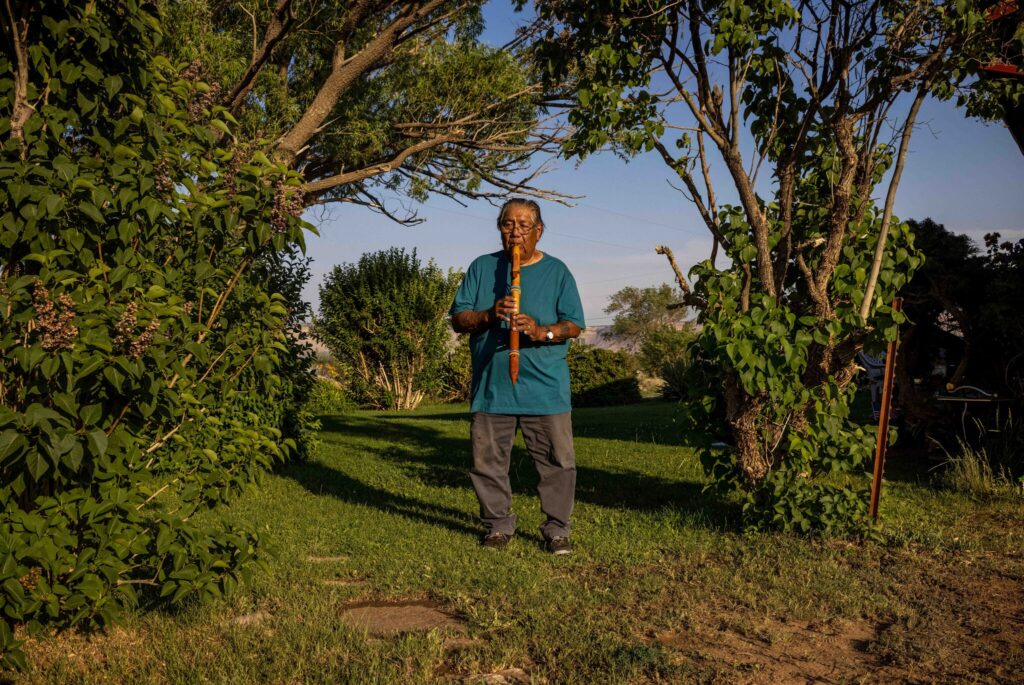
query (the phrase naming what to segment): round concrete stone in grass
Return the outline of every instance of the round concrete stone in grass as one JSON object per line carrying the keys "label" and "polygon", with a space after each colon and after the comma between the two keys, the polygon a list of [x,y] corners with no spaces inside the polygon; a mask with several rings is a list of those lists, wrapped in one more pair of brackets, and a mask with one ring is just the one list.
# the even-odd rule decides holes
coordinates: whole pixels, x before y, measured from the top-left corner
{"label": "round concrete stone in grass", "polygon": [[465,627],[463,622],[452,614],[444,611],[432,604],[422,600],[401,600],[399,601],[362,601],[345,605],[339,610],[340,617],[347,624],[353,627],[365,630],[372,635],[389,635],[439,629],[457,632],[463,631]]}

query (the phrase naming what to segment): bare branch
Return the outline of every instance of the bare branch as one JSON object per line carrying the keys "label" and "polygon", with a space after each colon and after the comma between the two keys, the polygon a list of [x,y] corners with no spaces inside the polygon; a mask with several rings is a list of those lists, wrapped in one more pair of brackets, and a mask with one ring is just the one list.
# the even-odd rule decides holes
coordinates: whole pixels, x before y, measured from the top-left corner
{"label": "bare branch", "polygon": [[654,147],[661,155],[666,164],[675,171],[686,186],[690,194],[690,198],[696,206],[706,226],[716,240],[728,247],[728,243],[720,233],[716,217],[712,215],[708,208],[705,204],[691,173],[686,167],[685,160],[675,160],[661,141],[655,140]]}
{"label": "bare branch", "polygon": [[303,184],[302,191],[308,195],[318,195],[330,189],[343,185],[358,183],[374,176],[392,171],[405,162],[412,155],[460,139],[457,135],[445,134],[425,139],[411,145],[400,151],[387,161],[346,173],[342,173]]}
{"label": "bare branch", "polygon": [[900,146],[888,190],[883,212],[881,230],[874,254],[869,277],[866,285],[864,298],[860,311],[860,318],[865,322],[871,308],[874,292],[878,279],[885,246],[891,222],[896,194],[904,166],[910,140],[917,115],[930,86],[929,82],[923,82],[919,88],[904,124]]}
{"label": "bare branch", "polygon": [[684,295],[683,300],[686,305],[701,309],[706,309],[707,302],[693,293],[674,257],[672,250],[667,246],[659,245],[655,248],[656,254],[661,254],[666,256],[674,272],[678,284]]}

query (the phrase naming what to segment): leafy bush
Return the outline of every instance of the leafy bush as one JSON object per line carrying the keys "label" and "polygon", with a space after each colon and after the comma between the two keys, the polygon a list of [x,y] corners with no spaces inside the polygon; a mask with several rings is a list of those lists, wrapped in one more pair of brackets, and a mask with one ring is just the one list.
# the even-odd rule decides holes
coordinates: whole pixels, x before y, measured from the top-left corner
{"label": "leafy bush", "polygon": [[62,3],[14,3],[26,50],[0,53],[0,72],[24,78],[22,89],[10,78],[0,79],[0,296],[0,519],[0,652],[4,666],[25,667],[12,629],[22,623],[31,635],[47,628],[108,624],[147,587],[170,602],[224,595],[247,579],[259,557],[255,532],[193,515],[230,500],[274,463],[301,451],[298,441],[310,425],[297,409],[307,389],[300,341],[291,332],[298,310],[290,300],[306,273],[290,256],[303,242],[297,176],[258,153],[246,155],[231,146],[233,119],[216,104],[216,89],[198,79],[196,64],[184,69],[152,56],[160,22],[137,0],[113,3],[72,0]]}
{"label": "leafy bush", "polygon": [[317,378],[314,383],[306,405],[306,410],[315,415],[345,414],[355,410],[359,407],[352,399],[342,383],[332,379],[324,378]]}
{"label": "leafy bush", "polygon": [[689,370],[692,363],[693,349],[697,333],[689,329],[678,330],[674,328],[664,327],[649,331],[641,343],[637,355],[637,359],[641,369],[647,373],[660,378],[664,381],[661,390],[663,397],[670,399],[681,399],[685,396],[690,378]]}
{"label": "leafy bush", "polygon": [[638,385],[636,364],[632,356],[626,352],[603,349],[573,341],[570,345],[567,357],[569,367],[572,402],[574,406],[599,406],[630,403],[640,401],[641,397]]}
{"label": "leafy bush", "polygon": [[445,357],[444,364],[441,371],[441,400],[453,402],[464,402],[470,399],[472,379],[472,364],[469,343],[469,335],[459,335],[452,343]]}
{"label": "leafy bush", "polygon": [[408,409],[416,407],[425,396],[438,394],[441,390],[441,373],[450,332],[445,316],[461,280],[461,274],[454,271],[444,272],[432,262],[423,267],[414,250],[410,255],[398,247],[389,250],[363,255],[358,263],[335,266],[320,287],[321,312],[314,322],[314,332],[349,374],[350,386],[361,404],[377,408]]}
{"label": "leafy bush", "polygon": [[662,327],[650,331],[643,337],[636,355],[637,363],[642,370],[652,375],[659,375],[665,366],[679,362],[686,363],[689,359],[691,352],[690,348],[696,336],[692,330],[688,329],[677,330],[673,327]]}

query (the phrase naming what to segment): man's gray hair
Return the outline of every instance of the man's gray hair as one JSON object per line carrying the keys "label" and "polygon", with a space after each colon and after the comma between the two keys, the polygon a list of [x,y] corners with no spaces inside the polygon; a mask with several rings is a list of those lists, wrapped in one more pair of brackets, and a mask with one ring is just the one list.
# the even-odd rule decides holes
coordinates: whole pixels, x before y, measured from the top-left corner
{"label": "man's gray hair", "polygon": [[540,207],[535,201],[525,198],[511,198],[502,205],[497,222],[499,226],[504,219],[507,212],[514,207],[526,207],[533,211],[535,223],[543,224]]}

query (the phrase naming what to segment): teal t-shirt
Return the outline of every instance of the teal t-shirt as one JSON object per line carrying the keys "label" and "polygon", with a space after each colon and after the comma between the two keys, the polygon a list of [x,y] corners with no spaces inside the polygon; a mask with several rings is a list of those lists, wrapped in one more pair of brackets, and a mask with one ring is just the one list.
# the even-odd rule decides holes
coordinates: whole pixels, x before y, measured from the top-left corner
{"label": "teal t-shirt", "polygon": [[[509,373],[508,326],[502,323],[470,336],[473,375],[471,389],[471,411],[501,414],[532,415],[549,415],[567,412],[571,410],[569,374],[566,359],[568,341],[556,343],[533,343],[524,335],[520,335],[520,370],[517,384],[512,385]],[[531,316],[542,326],[568,321],[585,328],[583,309],[574,278],[564,263],[545,252],[538,262],[521,268],[521,311]],[[477,257],[471,264],[456,295],[450,314],[468,310],[479,311],[491,308],[496,300],[510,293],[511,275],[510,262],[503,251]]]}

